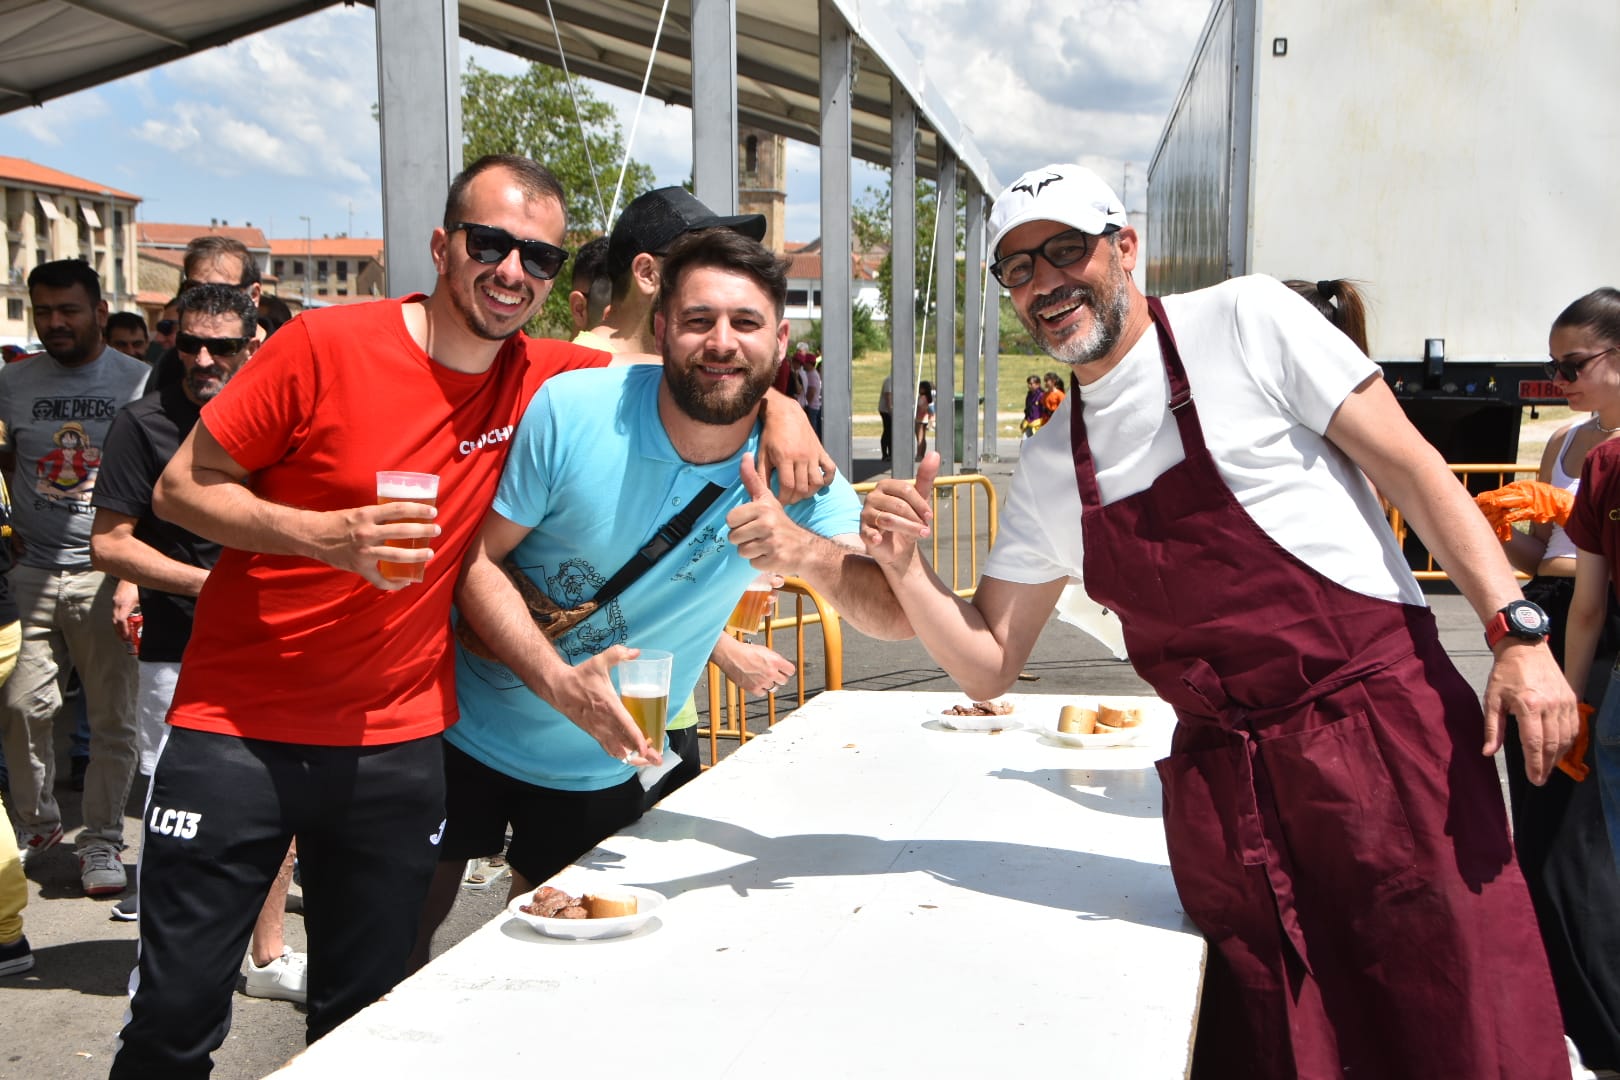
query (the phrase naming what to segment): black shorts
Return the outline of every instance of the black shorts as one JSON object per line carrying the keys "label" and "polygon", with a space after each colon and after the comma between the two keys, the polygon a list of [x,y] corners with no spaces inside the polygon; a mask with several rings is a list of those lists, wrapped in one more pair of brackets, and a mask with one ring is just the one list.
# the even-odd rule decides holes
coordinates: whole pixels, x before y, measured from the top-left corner
{"label": "black shorts", "polygon": [[537,885],[577,860],[603,840],[638,820],[642,813],[643,789],[635,776],[615,787],[593,791],[564,791],[526,783],[482,763],[444,741],[446,829],[438,850],[440,862],[464,861],[501,852],[509,823],[513,836],[505,856],[515,872]]}

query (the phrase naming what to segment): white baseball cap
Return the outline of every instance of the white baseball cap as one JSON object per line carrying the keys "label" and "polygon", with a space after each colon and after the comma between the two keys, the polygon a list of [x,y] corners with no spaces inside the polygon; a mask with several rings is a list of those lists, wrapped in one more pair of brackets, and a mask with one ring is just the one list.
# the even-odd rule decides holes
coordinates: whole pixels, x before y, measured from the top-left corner
{"label": "white baseball cap", "polygon": [[1129,225],[1125,209],[1113,190],[1092,170],[1073,164],[1055,164],[1027,172],[1002,191],[994,203],[989,221],[992,237],[989,250],[991,261],[996,260],[1000,243],[1008,232],[1031,221],[1048,220],[1059,222],[1092,235],[1101,235]]}

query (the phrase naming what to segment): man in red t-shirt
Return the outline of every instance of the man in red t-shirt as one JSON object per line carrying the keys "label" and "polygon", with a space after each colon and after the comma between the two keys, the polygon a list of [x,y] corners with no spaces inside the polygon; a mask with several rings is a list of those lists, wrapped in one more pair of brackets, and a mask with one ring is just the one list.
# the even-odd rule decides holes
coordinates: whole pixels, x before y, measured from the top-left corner
{"label": "man in red t-shirt", "polygon": [[[439,278],[432,295],[306,313],[281,329],[208,407],[159,483],[153,505],[166,519],[226,546],[200,597],[147,807],[141,881],[141,944],[135,990],[112,1076],[204,1076],[228,1028],[231,989],[256,911],[294,834],[299,841],[310,955],[308,1039],[318,1038],[388,990],[403,974],[442,828],[441,731],[456,718],[447,626],[458,566],[490,503],[513,426],[534,389],[552,372],[606,363],[607,355],[558,342],[531,342],[518,332],[546,297],[565,258],[563,192],[548,170],[522,157],[489,157],[458,175],[430,244]],[[415,503],[376,504],[375,472],[394,469],[433,473],[440,477],[438,509]],[[382,576],[378,561],[425,564],[420,584]]]}

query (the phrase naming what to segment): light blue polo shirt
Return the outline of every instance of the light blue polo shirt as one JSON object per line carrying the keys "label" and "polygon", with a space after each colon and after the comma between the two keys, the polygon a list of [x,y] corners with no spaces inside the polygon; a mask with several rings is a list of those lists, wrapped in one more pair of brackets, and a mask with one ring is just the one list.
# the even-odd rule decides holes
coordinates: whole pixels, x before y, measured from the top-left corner
{"label": "light blue polo shirt", "polygon": [[[570,663],[577,664],[615,644],[669,650],[674,656],[670,693],[672,715],[691,693],[735,603],[757,572],[730,545],[726,515],[748,499],[739,475],[742,452],[757,450],[758,428],[736,455],[715,464],[691,465],[677,455],[657,413],[662,367],[642,365],[575,372],[551,378],[533,398],[518,426],[493,505],[499,514],[532,530],[513,552],[513,561],[564,608],[591,598],[657,530],[712,481],[727,489],[702,515],[684,541],[611,602],[553,643]],[[532,784],[563,790],[599,790],[625,782],[635,770],[608,756],[594,739],[526,688],[509,668],[470,655],[456,645],[456,680],[460,719],[444,736],[456,747],[494,769]],[[860,499],[841,475],[816,495],[786,508],[791,519],[814,533],[829,537],[859,532]]]}

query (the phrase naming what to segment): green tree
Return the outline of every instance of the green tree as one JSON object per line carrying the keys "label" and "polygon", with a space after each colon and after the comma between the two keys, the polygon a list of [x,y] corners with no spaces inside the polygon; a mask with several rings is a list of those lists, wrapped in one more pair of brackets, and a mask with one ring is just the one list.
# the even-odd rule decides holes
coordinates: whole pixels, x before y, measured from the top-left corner
{"label": "green tree", "polygon": [[[462,77],[462,122],[465,165],[491,153],[519,153],[542,163],[558,177],[567,196],[568,233],[565,245],[572,250],[588,239],[608,231],[604,216],[609,211],[625,151],[622,130],[612,106],[594,96],[587,84],[575,79],[573,96],[561,70],[533,62],[523,74],[508,76],[492,73],[470,60]],[[547,301],[526,329],[537,336],[572,337],[572,325],[565,300],[573,271],[566,267]],[[652,187],[655,175],[649,166],[631,160],[625,170],[619,208]],[[577,117],[573,98],[577,97],[579,110]]]}

